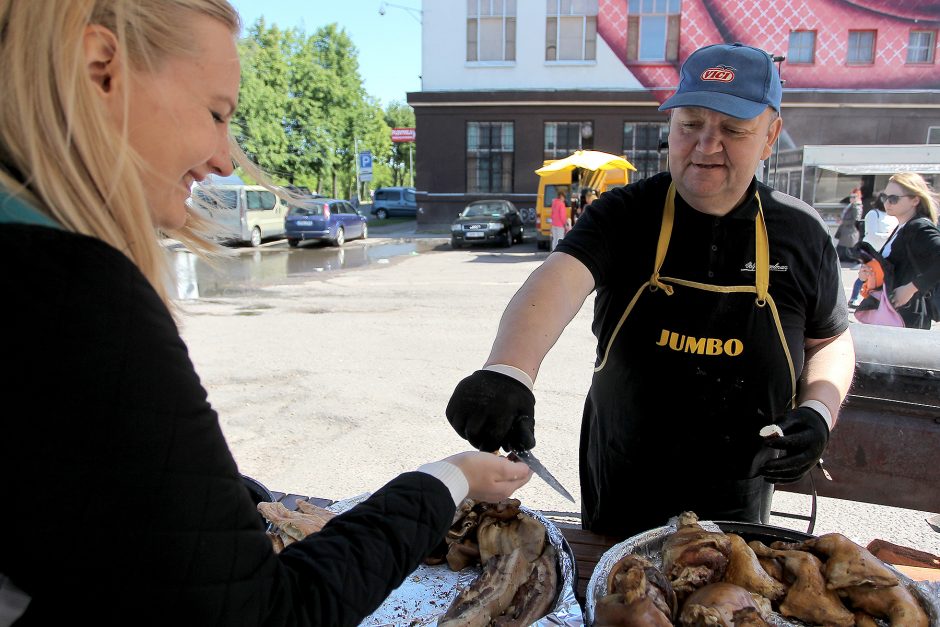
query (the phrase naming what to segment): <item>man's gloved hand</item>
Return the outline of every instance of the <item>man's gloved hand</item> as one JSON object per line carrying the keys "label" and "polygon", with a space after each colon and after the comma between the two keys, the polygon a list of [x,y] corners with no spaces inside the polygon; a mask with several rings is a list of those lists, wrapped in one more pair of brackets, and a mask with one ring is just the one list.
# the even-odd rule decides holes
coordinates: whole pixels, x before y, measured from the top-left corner
{"label": "man's gloved hand", "polygon": [[479,370],[464,379],[457,385],[445,410],[448,420],[458,434],[479,450],[494,452],[502,447],[508,451],[516,449],[528,450],[535,446],[534,427],[534,412],[535,398],[531,391],[523,384],[509,376],[488,370]]}
{"label": "man's gloved hand", "polygon": [[776,423],[783,432],[783,436],[767,440],[767,446],[784,451],[782,456],[764,463],[759,471],[771,483],[792,483],[804,476],[819,460],[827,445],[829,437],[829,429],[821,414],[810,407],[799,407],[785,413]]}

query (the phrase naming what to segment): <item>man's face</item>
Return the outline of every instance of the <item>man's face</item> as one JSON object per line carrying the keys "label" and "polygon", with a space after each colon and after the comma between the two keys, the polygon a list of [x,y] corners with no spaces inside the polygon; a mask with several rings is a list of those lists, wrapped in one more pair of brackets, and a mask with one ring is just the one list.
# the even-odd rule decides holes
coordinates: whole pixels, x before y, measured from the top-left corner
{"label": "man's face", "polygon": [[738,119],[705,108],[681,107],[673,110],[669,136],[669,168],[679,194],[695,209],[713,215],[724,215],[740,203],[754,175],[759,162],[769,157],[783,123],[769,106],[759,117],[751,119]]}

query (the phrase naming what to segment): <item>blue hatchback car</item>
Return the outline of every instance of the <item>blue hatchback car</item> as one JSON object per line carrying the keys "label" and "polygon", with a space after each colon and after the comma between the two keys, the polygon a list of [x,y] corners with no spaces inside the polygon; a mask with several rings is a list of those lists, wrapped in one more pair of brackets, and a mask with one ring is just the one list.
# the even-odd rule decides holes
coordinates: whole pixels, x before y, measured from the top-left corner
{"label": "blue hatchback car", "polygon": [[327,241],[336,246],[342,246],[347,239],[367,238],[368,234],[367,218],[360,213],[347,201],[328,198],[308,199],[297,206],[291,206],[285,220],[285,235],[290,246],[295,248],[303,241]]}

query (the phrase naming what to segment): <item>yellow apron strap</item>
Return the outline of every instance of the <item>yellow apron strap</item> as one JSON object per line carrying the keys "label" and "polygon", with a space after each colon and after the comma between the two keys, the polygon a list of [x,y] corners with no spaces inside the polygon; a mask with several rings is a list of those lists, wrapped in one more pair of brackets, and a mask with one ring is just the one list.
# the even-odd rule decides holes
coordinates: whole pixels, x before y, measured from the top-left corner
{"label": "yellow apron strap", "polygon": [[763,215],[761,202],[758,194],[755,191],[755,197],[758,204],[758,214],[756,220],[755,232],[756,248],[755,260],[756,266],[756,279],[757,299],[758,305],[762,306],[767,301],[769,288],[769,239],[766,226]]}
{"label": "yellow apron strap", "polygon": [[[769,287],[769,239],[759,194],[755,191],[755,198],[758,204],[758,214],[756,218],[755,233],[755,260],[756,268],[755,279],[758,305],[762,306],[767,302]],[[660,234],[657,245],[654,270],[650,280],[650,289],[661,289],[668,295],[673,295],[673,289],[671,285],[664,283],[660,280],[660,270],[665,258],[671,236],[675,213],[675,183],[670,183],[665,202]]]}
{"label": "yellow apron strap", "polygon": [[665,258],[671,236],[671,232],[674,221],[675,208],[674,210],[675,188],[674,183],[670,183],[665,202],[660,234],[657,246],[654,270],[650,280],[650,288],[654,290],[657,288],[662,289],[668,295],[673,295],[673,287],[660,281],[660,270]]}

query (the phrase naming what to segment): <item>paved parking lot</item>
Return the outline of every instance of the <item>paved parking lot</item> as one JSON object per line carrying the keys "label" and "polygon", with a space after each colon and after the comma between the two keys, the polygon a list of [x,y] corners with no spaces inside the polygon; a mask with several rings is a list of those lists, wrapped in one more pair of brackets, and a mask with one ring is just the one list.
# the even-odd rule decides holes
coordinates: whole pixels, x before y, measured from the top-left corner
{"label": "paved parking lot", "polygon": [[[253,290],[185,301],[181,329],[241,470],[276,490],[339,499],[374,490],[394,475],[468,447],[449,427],[442,412],[457,381],[482,365],[488,353],[504,306],[525,278],[547,255],[531,242],[508,249],[477,248],[452,251],[440,235],[425,237],[409,254],[354,268],[312,274],[300,281],[260,281]],[[590,329],[593,299],[589,299],[543,363],[536,387],[537,454],[574,496],[579,497],[577,464],[578,430],[584,396],[590,384],[595,345]],[[940,536],[923,521],[928,513],[822,498],[816,532],[842,531],[864,544],[877,537],[940,554]],[[536,477],[517,494],[525,504],[542,510],[568,512],[575,509]],[[774,509],[806,514],[809,508],[808,497],[778,492]],[[624,499],[632,480],[655,480],[655,467],[646,476],[624,480]],[[379,235],[368,246],[393,242]],[[282,255],[283,251],[272,250],[248,255]],[[775,523],[799,527],[795,523],[774,519]]]}

